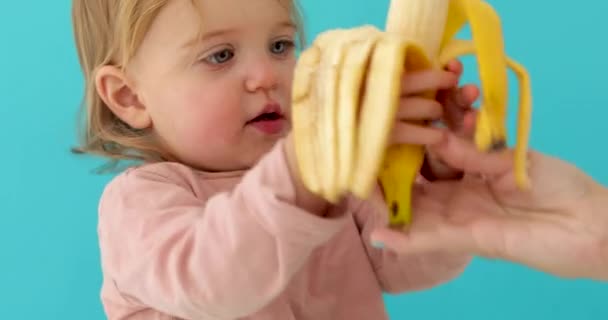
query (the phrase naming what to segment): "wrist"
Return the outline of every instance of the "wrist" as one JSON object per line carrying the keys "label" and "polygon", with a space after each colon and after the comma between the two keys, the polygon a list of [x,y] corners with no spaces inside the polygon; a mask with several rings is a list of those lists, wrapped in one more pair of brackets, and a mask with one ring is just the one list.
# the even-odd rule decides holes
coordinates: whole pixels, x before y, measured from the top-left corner
{"label": "wrist", "polygon": [[329,204],[321,197],[310,191],[303,182],[298,164],[292,135],[290,133],[286,139],[284,146],[284,151],[295,193],[295,205],[311,213],[322,216],[327,211]]}

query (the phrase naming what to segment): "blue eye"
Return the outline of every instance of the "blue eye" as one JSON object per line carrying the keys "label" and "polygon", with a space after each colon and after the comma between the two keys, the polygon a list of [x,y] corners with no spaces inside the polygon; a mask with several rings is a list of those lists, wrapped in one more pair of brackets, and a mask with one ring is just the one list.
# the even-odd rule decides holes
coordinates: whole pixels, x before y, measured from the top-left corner
{"label": "blue eye", "polygon": [[287,40],[279,40],[281,41],[277,41],[272,44],[270,49],[273,54],[279,54],[277,55],[283,54],[287,51],[291,49],[294,45],[293,41]]}
{"label": "blue eye", "polygon": [[207,62],[213,64],[221,64],[226,62],[230,60],[234,55],[234,53],[229,49],[224,49],[222,50],[212,54],[204,59]]}

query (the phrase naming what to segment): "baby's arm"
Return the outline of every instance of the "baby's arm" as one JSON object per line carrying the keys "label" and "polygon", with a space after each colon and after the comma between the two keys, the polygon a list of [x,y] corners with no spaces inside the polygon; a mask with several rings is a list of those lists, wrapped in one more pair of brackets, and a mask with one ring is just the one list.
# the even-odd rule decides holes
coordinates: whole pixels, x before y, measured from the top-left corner
{"label": "baby's arm", "polygon": [[398,256],[388,251],[373,247],[370,241],[370,233],[378,226],[384,226],[388,223],[386,207],[379,190],[377,190],[370,199],[363,202],[355,214],[355,218],[359,227],[363,242],[380,284],[384,291],[391,293],[398,293],[410,291],[427,289],[449,281],[461,274],[472,258],[469,254],[451,254],[436,252],[405,256]]}
{"label": "baby's arm", "polygon": [[302,209],[295,203],[296,191],[280,144],[243,178],[233,191],[213,195],[205,200],[195,196],[194,183],[188,183],[196,178],[192,172],[183,167],[173,170],[136,169],[121,176],[106,189],[100,207],[100,221],[99,232],[105,275],[111,278],[122,295],[151,308],[185,319],[233,319],[254,313],[269,303],[282,292],[292,277],[304,264],[312,250],[326,241],[345,224],[347,216],[325,218]]}

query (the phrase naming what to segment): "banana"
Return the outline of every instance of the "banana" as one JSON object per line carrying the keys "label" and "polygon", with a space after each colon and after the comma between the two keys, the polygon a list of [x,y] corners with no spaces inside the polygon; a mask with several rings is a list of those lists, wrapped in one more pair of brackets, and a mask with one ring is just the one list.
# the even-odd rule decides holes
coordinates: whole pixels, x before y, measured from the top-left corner
{"label": "banana", "polygon": [[339,190],[348,190],[353,182],[353,171],[356,165],[357,152],[359,151],[357,142],[359,137],[356,137],[360,107],[359,108],[363,95],[364,89],[358,89],[364,87],[367,77],[367,73],[371,59],[371,54],[381,33],[376,27],[364,26],[358,29],[360,37],[346,44],[347,48],[346,54],[341,72],[341,80],[339,86],[338,119],[338,185]]}
{"label": "banana", "polygon": [[[526,157],[531,115],[531,98],[529,77],[525,68],[505,55],[500,19],[494,9],[487,3],[481,0],[392,0],[389,9],[386,25],[386,31],[400,35],[421,45],[432,62],[434,68],[442,68],[452,59],[467,54],[476,54],[478,63],[481,83],[482,105],[478,114],[475,136],[475,143],[480,150],[488,151],[506,145],[507,136],[506,124],[508,95],[507,68],[515,72],[520,84],[519,120],[515,153],[515,177],[519,188],[526,188],[529,184],[526,168]],[[390,212],[389,224],[396,227],[407,225],[411,219],[411,187],[421,166],[424,155],[422,149],[414,146],[397,146],[389,148],[380,178]],[[472,42],[453,38],[468,21],[472,34]]]}
{"label": "banana", "polygon": [[[418,66],[424,68],[440,68],[439,62],[436,58],[439,53],[443,35],[443,30],[447,22],[445,18],[448,12],[449,4],[446,0],[393,0],[390,5],[385,28],[387,33],[393,34],[413,42],[418,45],[429,60],[429,62]],[[412,188],[424,160],[425,150],[423,146],[417,145],[398,145],[389,147],[379,175],[379,181],[383,190],[389,213],[389,225],[396,228],[400,228],[408,224],[412,220],[411,208]],[[436,92],[428,92],[423,95],[429,97],[434,97]]]}
{"label": "banana", "polygon": [[292,128],[295,152],[302,182],[312,193],[321,194],[320,177],[317,168],[318,162],[315,160],[319,158],[316,146],[317,112],[318,107],[316,90],[313,90],[313,86],[316,80],[316,72],[321,56],[321,50],[315,45],[302,52],[296,64],[293,81],[292,90]]}
{"label": "banana", "polygon": [[[404,73],[429,68],[431,63],[420,46],[395,34],[385,33],[376,45],[368,73],[361,110],[361,119],[359,124],[357,165],[353,174],[354,178],[350,191],[355,195],[363,198],[367,196],[377,181],[379,174],[384,191],[385,197],[391,209],[395,209],[396,201],[400,199],[399,195],[403,195],[402,191],[409,192],[410,188],[401,188],[397,191],[389,187],[402,185],[386,183],[392,178],[392,170],[396,163],[391,163],[385,160],[394,159],[395,152],[411,151],[421,153],[419,158],[404,158],[405,165],[396,169],[407,175],[394,175],[395,182],[406,178],[409,174],[401,169],[409,168],[411,172],[412,165],[407,165],[408,161],[423,159],[423,148],[419,146],[404,146],[392,147],[386,152],[389,137],[392,130],[400,99],[401,87],[401,78]],[[391,217],[400,218],[391,212]],[[384,163],[384,170],[379,171]],[[382,178],[387,176],[388,180]]]}
{"label": "banana", "polygon": [[354,164],[356,145],[356,122],[359,111],[358,105],[361,97],[359,88],[366,77],[369,58],[377,39],[381,34],[380,30],[372,26],[363,26],[355,29],[336,29],[322,33],[316,38],[311,47],[303,51],[297,62],[292,91],[292,117],[296,155],[304,183],[312,192],[322,195],[330,202],[336,202],[349,187]]}
{"label": "banana", "polygon": [[[347,33],[343,30],[336,30],[335,34],[336,38],[325,37],[320,41],[320,45],[326,48],[321,54],[322,55],[317,73],[316,92],[321,98],[318,103],[319,111],[318,142],[318,148],[323,151],[318,153],[321,161],[320,166],[321,187],[329,201],[335,202],[337,198],[337,160],[338,134],[336,125],[337,119],[338,91],[342,65],[345,49],[346,37],[353,33]],[[323,39],[328,41],[326,45],[323,44]]]}
{"label": "banana", "polygon": [[[431,68],[442,68],[452,59],[465,55],[476,55],[480,74],[482,104],[478,113],[474,141],[480,150],[487,151],[506,145],[507,135],[506,123],[508,98],[507,71],[512,70],[518,79],[520,96],[515,157],[515,174],[518,187],[526,188],[529,184],[526,168],[526,158],[531,115],[530,79],[525,68],[505,54],[500,19],[492,7],[483,0],[391,0],[384,31],[368,26],[330,30],[318,35],[311,47],[303,51],[295,70],[292,97],[294,136],[300,173],[306,186],[312,191],[334,203],[348,192],[365,199],[377,183],[381,185],[389,211],[389,225],[401,228],[411,222],[411,189],[424,158],[424,147],[411,145],[387,146],[400,98],[401,77],[404,73]],[[471,40],[455,39],[456,34],[468,22],[473,35]],[[435,92],[426,92],[425,96],[434,97]]]}

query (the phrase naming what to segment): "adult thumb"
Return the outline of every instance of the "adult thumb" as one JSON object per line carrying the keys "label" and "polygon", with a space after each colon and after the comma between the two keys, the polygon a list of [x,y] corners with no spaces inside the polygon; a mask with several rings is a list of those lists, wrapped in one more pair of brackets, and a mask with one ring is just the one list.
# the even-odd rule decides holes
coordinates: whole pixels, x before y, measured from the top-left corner
{"label": "adult thumb", "polygon": [[404,255],[426,253],[435,251],[439,251],[451,253],[463,253],[478,254],[474,239],[471,235],[462,228],[453,228],[443,229],[435,228],[423,230],[412,229],[407,231],[400,231],[387,228],[378,228],[371,232],[370,239],[373,246],[377,248],[383,248],[392,251],[397,254]]}
{"label": "adult thumb", "polygon": [[460,170],[470,174],[478,174],[494,176],[506,174],[513,169],[513,150],[509,149],[504,149],[499,151],[489,152],[480,151],[473,142],[453,134],[447,134],[444,140],[438,144],[431,146],[434,153],[444,162],[449,166],[455,169]]}

